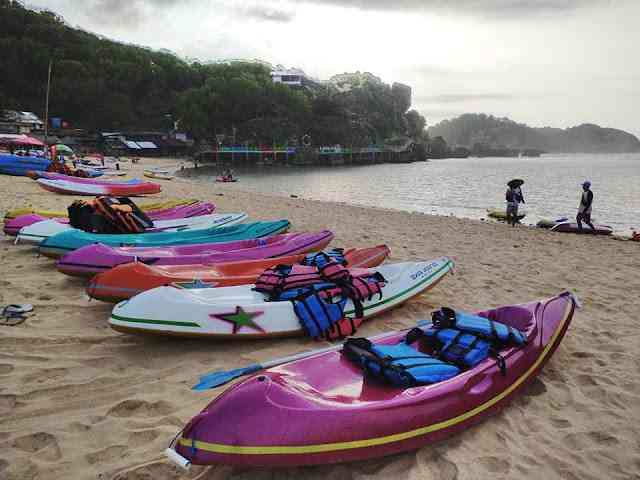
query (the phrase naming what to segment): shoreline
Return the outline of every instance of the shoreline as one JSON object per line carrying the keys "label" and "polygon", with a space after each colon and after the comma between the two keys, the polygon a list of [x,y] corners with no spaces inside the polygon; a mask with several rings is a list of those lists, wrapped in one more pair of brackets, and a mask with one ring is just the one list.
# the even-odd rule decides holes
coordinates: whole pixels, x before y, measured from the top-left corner
{"label": "shoreline", "polygon": [[[391,249],[390,262],[451,256],[457,269],[430,292],[362,325],[358,337],[409,326],[439,306],[473,309],[528,301],[572,289],[584,303],[562,343],[538,378],[517,399],[496,416],[429,448],[368,462],[283,470],[282,474],[302,478],[341,477],[482,478],[630,478],[640,469],[640,454],[632,447],[640,436],[640,383],[636,292],[640,291],[638,244],[585,235],[555,234],[536,228],[514,228],[495,222],[255,193],[193,182],[182,177],[169,181],[158,180],[164,191],[147,200],[187,197],[213,201],[220,211],[246,211],[251,220],[289,218],[295,231],[330,229],[336,234],[332,246],[366,246],[386,243]],[[36,258],[31,247],[13,244],[5,238],[2,244],[2,303],[32,303],[36,310],[21,326],[0,328],[0,445],[0,478],[15,479],[44,478],[103,479],[214,479],[244,473],[251,478],[273,478],[273,470],[194,469],[186,475],[162,458],[162,452],[177,431],[223,389],[199,393],[189,390],[200,374],[218,368],[232,368],[319,347],[319,343],[304,338],[226,342],[128,336],[112,331],[106,322],[112,305],[85,299],[82,281],[59,274],[49,258]],[[39,208],[62,208],[77,198],[44,192],[29,178],[0,176],[2,212],[30,203]],[[123,164],[141,179],[143,167],[164,166],[176,160],[142,158],[139,164]]]}

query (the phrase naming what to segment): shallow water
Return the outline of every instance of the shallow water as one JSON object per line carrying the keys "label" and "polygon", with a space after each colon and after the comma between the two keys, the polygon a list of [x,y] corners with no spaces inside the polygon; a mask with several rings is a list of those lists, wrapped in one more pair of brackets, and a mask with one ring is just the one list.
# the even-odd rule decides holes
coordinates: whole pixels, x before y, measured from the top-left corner
{"label": "shallow water", "polygon": [[214,166],[189,171],[189,176],[200,182],[211,182],[217,190],[232,188],[287,196],[292,194],[306,198],[470,218],[485,218],[487,208],[504,207],[505,182],[512,178],[525,179],[523,190],[527,215],[523,223],[533,224],[541,218],[575,217],[581,191],[581,183],[586,179],[592,180],[594,195],[593,217],[597,223],[610,225],[619,231],[627,231],[631,228],[640,229],[640,154],[598,155],[583,154],[563,155],[550,154],[537,158],[476,158],[436,160],[406,164],[381,164],[365,166],[305,167],[234,166],[234,170],[240,181],[233,184],[212,183],[217,172]]}

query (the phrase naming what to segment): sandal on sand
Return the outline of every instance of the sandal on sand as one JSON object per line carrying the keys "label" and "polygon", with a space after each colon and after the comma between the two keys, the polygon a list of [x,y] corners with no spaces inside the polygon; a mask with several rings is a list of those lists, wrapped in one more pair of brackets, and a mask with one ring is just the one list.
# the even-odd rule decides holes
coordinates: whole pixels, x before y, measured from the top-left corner
{"label": "sandal on sand", "polygon": [[18,315],[33,311],[34,307],[30,304],[9,304],[2,309],[1,316],[6,317],[12,316],[17,314]]}
{"label": "sandal on sand", "polygon": [[27,317],[21,314],[17,313],[9,313],[3,314],[0,318],[0,325],[11,326],[15,326],[20,324],[24,322]]}

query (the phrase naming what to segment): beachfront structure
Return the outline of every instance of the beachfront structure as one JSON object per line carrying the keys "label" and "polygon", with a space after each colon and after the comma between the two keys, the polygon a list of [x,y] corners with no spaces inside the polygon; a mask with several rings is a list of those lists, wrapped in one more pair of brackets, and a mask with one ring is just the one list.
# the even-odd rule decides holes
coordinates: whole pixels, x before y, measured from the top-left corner
{"label": "beachfront structure", "polygon": [[34,112],[7,110],[0,110],[0,133],[17,134],[24,134],[37,133],[43,131],[44,124]]}

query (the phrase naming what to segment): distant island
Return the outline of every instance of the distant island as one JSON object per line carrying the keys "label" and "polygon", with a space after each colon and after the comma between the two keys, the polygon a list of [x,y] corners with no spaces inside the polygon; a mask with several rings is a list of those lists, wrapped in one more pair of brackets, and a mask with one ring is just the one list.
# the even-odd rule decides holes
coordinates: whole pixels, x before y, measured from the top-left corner
{"label": "distant island", "polygon": [[498,156],[511,156],[508,151],[532,152],[534,157],[536,152],[579,153],[627,153],[640,152],[640,140],[632,134],[618,129],[604,128],[594,124],[586,124],[564,129],[547,127],[536,128],[505,118],[501,118],[481,113],[468,113],[450,120],[444,120],[428,129],[429,136],[433,139],[440,137],[449,145],[463,146],[479,156],[489,156],[482,153],[497,150],[505,154]]}

